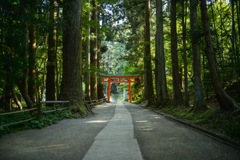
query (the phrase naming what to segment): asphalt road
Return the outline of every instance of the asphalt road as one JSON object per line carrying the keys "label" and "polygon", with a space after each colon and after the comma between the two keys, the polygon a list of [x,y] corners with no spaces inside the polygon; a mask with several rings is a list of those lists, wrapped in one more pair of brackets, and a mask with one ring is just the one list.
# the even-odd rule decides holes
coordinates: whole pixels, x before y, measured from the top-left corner
{"label": "asphalt road", "polygon": [[128,109],[132,116],[134,126],[135,136],[137,139],[142,153],[143,159],[150,160],[240,160],[240,151],[209,137],[178,123],[169,120],[153,112],[135,105],[128,104],[126,107]]}
{"label": "asphalt road", "polygon": [[98,105],[94,110],[95,115],[87,118],[81,119],[76,119],[64,120],[56,124],[42,129],[38,129],[23,131],[16,133],[6,135],[0,138],[0,160],[81,160],[87,152],[93,143],[95,137],[107,124],[109,120],[111,120],[115,112],[115,106],[117,105],[111,104]]}
{"label": "asphalt road", "polygon": [[117,159],[128,160],[138,159],[153,160],[195,160],[199,159],[203,160],[240,160],[240,151],[217,141],[180,124],[171,121],[153,112],[135,105],[127,103],[112,103],[98,106],[94,109],[95,115],[87,118],[82,119],[64,120],[55,125],[40,129],[24,131],[7,135],[0,138],[0,160],[38,160],[42,159],[47,160],[79,160],[100,159],[113,160]]}

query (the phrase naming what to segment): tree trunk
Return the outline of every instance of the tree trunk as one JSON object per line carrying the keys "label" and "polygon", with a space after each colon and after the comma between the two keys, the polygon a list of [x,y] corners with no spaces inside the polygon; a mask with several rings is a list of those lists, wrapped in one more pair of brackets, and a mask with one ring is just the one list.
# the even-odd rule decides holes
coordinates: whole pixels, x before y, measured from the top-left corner
{"label": "tree trunk", "polygon": [[[6,55],[1,55],[2,57],[2,62],[3,66],[2,70],[6,72],[2,72],[5,73],[4,82],[5,82],[3,90],[3,99],[2,99],[4,103],[4,110],[7,111],[11,111],[12,107],[12,89],[14,84],[14,80],[13,76],[14,74],[13,70],[14,58],[13,58],[15,53],[13,51],[9,51],[11,52]],[[10,37],[7,39],[11,40],[12,38],[12,36],[8,36]],[[6,43],[11,43],[7,41]]]}
{"label": "tree trunk", "polygon": [[184,0],[182,2],[182,35],[183,39],[182,37],[183,47],[183,55],[184,71],[184,104],[187,108],[189,105],[189,101],[188,84],[188,67],[187,52],[186,37],[187,39],[186,28],[186,16],[187,11],[185,11],[185,2],[187,7],[188,0],[184,1]]}
{"label": "tree trunk", "polygon": [[156,39],[155,46],[156,44],[155,55],[156,53],[155,58],[156,60],[155,62],[156,86],[157,100],[156,105],[159,106],[165,106],[168,100],[169,99],[168,94],[166,79],[165,63],[164,46],[164,41],[163,22],[163,13],[162,9],[163,3],[162,5],[162,0],[156,0]]}
{"label": "tree trunk", "polygon": [[193,111],[197,113],[198,112],[202,112],[206,110],[208,108],[204,99],[203,92],[201,76],[201,57],[199,51],[199,43],[200,37],[197,24],[197,12],[198,0],[190,0],[190,15],[191,33],[192,51],[193,59],[193,63],[194,81],[194,107]]}
{"label": "tree trunk", "polygon": [[55,89],[56,85],[55,81],[56,67],[56,60],[57,62],[56,55],[56,16],[56,9],[57,1],[55,0],[50,0],[50,11],[49,26],[48,45],[48,56],[47,67],[46,86],[46,100],[55,100],[56,94]]}
{"label": "tree trunk", "polygon": [[173,84],[173,88],[174,96],[173,94],[174,105],[178,106],[182,106],[183,104],[183,100],[179,84],[179,67],[178,60],[177,43],[177,34],[176,17],[176,0],[171,0],[171,36],[171,49],[172,67],[172,72]]}
{"label": "tree trunk", "polygon": [[20,78],[18,82],[17,81],[17,85],[26,103],[28,108],[33,108],[34,106],[34,104],[30,97],[28,93],[28,87],[27,83],[28,75],[28,68],[26,67],[28,63],[28,25],[25,17],[26,11],[25,12],[26,5],[25,7],[26,3],[24,0],[21,0],[20,2],[21,8],[20,6],[21,10],[22,16],[21,14],[22,23],[22,27],[23,31],[21,36],[22,46],[20,55],[22,59],[22,64],[26,65],[21,68],[21,73],[22,73]]}
{"label": "tree trunk", "polygon": [[90,85],[90,89],[91,99],[97,99],[97,47],[98,49],[97,40],[97,10],[96,1],[94,0],[91,1],[92,7],[92,14],[91,19],[94,23],[95,24],[91,26],[91,35],[93,35],[93,37],[91,37],[91,46],[90,50],[91,50],[90,62],[91,70]]}
{"label": "tree trunk", "polygon": [[150,0],[146,0],[145,11],[145,33],[144,37],[145,41],[144,50],[144,64],[145,76],[144,96],[147,101],[148,99],[149,104],[150,104],[154,102],[154,93],[153,86],[152,73],[151,58],[151,54],[150,37]]}
{"label": "tree trunk", "polygon": [[18,83],[18,87],[20,91],[22,96],[23,96],[23,98],[25,101],[27,105],[28,110],[29,109],[34,107],[34,104],[31,99],[28,93],[27,82],[27,80],[23,77],[21,81]]}
{"label": "tree trunk", "polygon": [[[88,14],[88,19],[87,34],[87,38],[86,42],[87,40],[86,55],[86,63],[87,69],[85,73],[85,90],[86,100],[90,100],[90,54],[91,56],[90,48],[91,42],[90,44],[91,32],[90,27],[91,13],[89,9]],[[88,0],[89,5],[91,2],[91,0]]]}
{"label": "tree trunk", "polygon": [[[59,99],[60,91],[61,80],[62,74],[61,76],[62,72],[62,67],[60,62],[62,61],[57,58],[60,56],[58,56],[60,52],[58,52],[59,39],[59,35],[61,34],[60,28],[56,27],[56,46],[55,44],[56,59],[55,64],[56,68],[55,70],[56,74],[56,78],[55,82],[56,88],[56,99]],[[60,7],[59,3],[56,7],[56,19],[59,19],[60,17]]]}
{"label": "tree trunk", "polygon": [[19,110],[23,110],[23,105],[22,107],[21,100],[20,102],[17,96],[14,91],[15,90],[12,90],[12,94],[14,101],[16,104]]}
{"label": "tree trunk", "polygon": [[8,82],[5,86],[4,91],[4,108],[5,112],[12,111],[12,88],[13,88],[12,84],[8,84]]}
{"label": "tree trunk", "polygon": [[35,82],[36,78],[36,29],[34,25],[31,25],[29,29],[29,67],[28,76],[29,74],[28,83],[28,92],[31,99],[34,103],[36,100],[36,86]]}
{"label": "tree trunk", "polygon": [[[101,77],[97,75],[97,98],[99,99],[104,98],[104,88],[102,82]],[[97,54],[97,68],[100,69],[102,56],[101,43],[101,37],[99,36],[97,36],[97,49],[98,47]],[[97,24],[100,25],[99,22],[100,16],[100,12],[98,12],[97,17]],[[100,30],[97,30],[98,34],[97,32],[97,35],[100,35]],[[103,21],[102,24],[103,25],[105,25]]]}
{"label": "tree trunk", "polygon": [[235,108],[240,108],[238,103],[231,98],[224,90],[221,83],[220,79],[217,73],[216,64],[214,56],[214,52],[212,43],[208,17],[207,13],[206,0],[201,0],[201,16],[204,30],[204,34],[206,43],[206,49],[209,68],[210,73],[215,94],[221,109],[227,111],[227,110],[231,110]]}
{"label": "tree trunk", "polygon": [[[29,54],[28,63],[29,63],[28,68],[28,92],[31,99],[35,104],[36,100],[36,63],[36,24],[32,23],[30,23],[29,26],[29,51],[28,49]],[[37,0],[31,0],[28,5],[32,7],[29,10],[29,16],[30,16],[32,20],[31,20],[32,22],[37,21],[36,15],[37,11]]]}
{"label": "tree trunk", "polygon": [[240,1],[235,1],[236,3],[236,9],[237,21],[238,31],[238,35],[236,35],[238,38],[237,37],[238,41],[237,47],[238,45],[237,50],[237,63],[238,61],[237,68],[237,72],[239,76],[240,74],[240,46],[239,48],[240,42]]}
{"label": "tree trunk", "polygon": [[70,100],[70,109],[74,112],[79,112],[85,114],[87,111],[83,104],[82,83],[82,68],[81,37],[81,22],[80,24],[81,19],[82,7],[81,0],[65,0],[63,6],[64,4],[63,11],[63,73],[61,87],[60,100]]}
{"label": "tree trunk", "polygon": [[238,28],[237,30],[236,26],[236,22],[234,21],[237,21],[238,23],[239,17],[236,17],[236,13],[238,16],[237,12],[238,13],[239,8],[237,8],[237,1],[235,0],[231,0],[232,19],[232,43],[233,57],[232,57],[234,61],[235,64],[232,66],[234,66],[233,70],[237,72],[238,72],[238,76],[239,74],[239,69],[240,71],[239,66],[240,60],[239,45],[239,41],[237,31],[238,29],[238,32],[240,32],[239,30],[239,26],[238,24]]}

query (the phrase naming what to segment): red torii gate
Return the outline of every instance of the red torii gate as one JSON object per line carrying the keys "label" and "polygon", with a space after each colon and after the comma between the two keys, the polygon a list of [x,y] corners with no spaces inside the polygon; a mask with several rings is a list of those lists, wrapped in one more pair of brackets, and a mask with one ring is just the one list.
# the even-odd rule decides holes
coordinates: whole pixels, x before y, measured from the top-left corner
{"label": "red torii gate", "polygon": [[[136,81],[130,79],[134,79],[138,77],[140,75],[100,75],[103,79],[107,79],[108,80],[104,80],[101,82],[108,83],[107,99],[108,102],[110,102],[111,83],[128,83],[128,92],[130,103],[132,103],[132,99],[131,84],[131,83]],[[116,80],[111,80],[113,79],[118,79]],[[128,80],[123,80],[123,79],[127,79]]]}

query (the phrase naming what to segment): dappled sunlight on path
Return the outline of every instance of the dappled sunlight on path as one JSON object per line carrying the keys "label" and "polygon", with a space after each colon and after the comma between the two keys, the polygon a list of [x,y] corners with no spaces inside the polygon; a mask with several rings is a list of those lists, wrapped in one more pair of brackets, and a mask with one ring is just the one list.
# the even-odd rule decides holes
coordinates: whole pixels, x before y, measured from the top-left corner
{"label": "dappled sunlight on path", "polygon": [[141,160],[142,156],[139,148],[137,140],[134,137],[134,132],[131,114],[129,112],[125,107],[123,103],[117,103],[116,105],[115,114],[113,117],[106,126],[95,138],[95,140],[93,144],[84,158],[84,160],[104,160],[108,159],[121,160],[127,159],[132,160]]}

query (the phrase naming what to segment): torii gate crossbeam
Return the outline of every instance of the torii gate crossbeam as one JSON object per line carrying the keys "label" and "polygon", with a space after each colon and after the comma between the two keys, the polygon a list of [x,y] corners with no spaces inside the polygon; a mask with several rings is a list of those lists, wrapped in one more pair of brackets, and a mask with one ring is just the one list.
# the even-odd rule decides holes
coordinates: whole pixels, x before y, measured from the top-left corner
{"label": "torii gate crossbeam", "polygon": [[[107,90],[108,88],[107,95],[107,101],[110,102],[111,87],[111,83],[128,83],[128,94],[130,103],[132,103],[132,98],[131,83],[136,81],[130,79],[134,79],[138,77],[138,75],[100,75],[103,79],[107,79],[108,80],[104,80],[101,82],[108,83],[108,87]],[[114,80],[111,79],[118,79],[113,81]],[[128,79],[126,80],[121,80],[123,79]]]}

